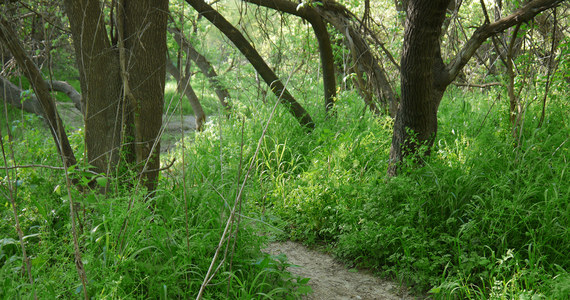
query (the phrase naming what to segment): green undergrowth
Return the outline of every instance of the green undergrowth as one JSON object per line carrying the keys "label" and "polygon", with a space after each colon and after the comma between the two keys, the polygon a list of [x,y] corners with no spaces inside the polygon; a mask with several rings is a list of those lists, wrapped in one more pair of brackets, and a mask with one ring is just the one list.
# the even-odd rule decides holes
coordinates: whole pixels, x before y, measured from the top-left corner
{"label": "green undergrowth", "polygon": [[391,120],[359,113],[357,104],[351,102],[352,95],[340,95],[337,117],[321,121],[312,135],[295,138],[286,130],[266,136],[256,172],[260,182],[255,200],[262,209],[286,223],[285,230],[288,237],[309,244],[326,244],[333,253],[350,264],[373,270],[403,283],[420,293],[428,292],[432,298],[476,299],[497,298],[567,298],[570,294],[570,231],[569,141],[570,129],[567,118],[568,106],[562,101],[550,103],[547,121],[541,128],[537,128],[540,109],[528,108],[521,137],[513,139],[505,103],[493,103],[497,96],[495,91],[486,94],[453,90],[448,93],[440,111],[440,127],[432,155],[420,168],[407,163],[399,176],[387,179],[385,175],[391,139]]}
{"label": "green undergrowth", "polygon": [[[237,172],[233,172],[235,157],[227,158],[228,163],[220,164],[219,153],[209,146],[210,138],[206,133],[196,136],[196,141],[187,151],[195,153],[199,156],[188,160],[186,180],[181,177],[183,165],[178,163],[162,175],[158,190],[150,196],[133,181],[129,184],[125,177],[117,180],[74,170],[70,174],[84,183],[96,177],[101,184],[110,183],[111,190],[107,195],[71,188],[71,199],[76,203],[78,238],[83,266],[86,272],[87,289],[90,296],[97,299],[180,299],[195,298],[209,269],[220,240],[236,194]],[[2,135],[9,165],[36,165],[4,173],[1,178],[0,227],[0,299],[31,299],[34,289],[39,299],[82,298],[82,285],[76,269],[70,217],[70,201],[62,171],[44,168],[37,165],[60,166],[54,144],[40,118],[10,110],[8,120],[3,119]],[[286,269],[290,264],[285,256],[271,256],[260,251],[268,237],[259,234],[259,223],[254,219],[241,218],[237,232],[235,222],[230,239],[225,239],[212,270],[214,275],[204,291],[203,299],[295,299],[308,292],[307,279],[292,275]],[[28,282],[9,195],[9,182],[16,188],[14,196],[34,282],[33,286]],[[79,160],[82,160],[82,130],[70,132],[70,139]],[[12,136],[11,143],[5,129],[7,124],[11,129]],[[225,166],[222,171],[214,170],[221,165]],[[9,154],[13,150],[15,162]]]}
{"label": "green undergrowth", "polygon": [[[260,249],[271,238],[289,238],[306,244],[323,246],[349,265],[368,269],[410,287],[415,293],[437,299],[565,299],[570,295],[570,224],[569,127],[565,99],[554,91],[543,126],[538,129],[539,105],[528,106],[521,135],[513,138],[505,102],[496,89],[483,93],[450,88],[441,104],[438,135],[431,155],[420,167],[407,160],[398,177],[386,178],[393,121],[387,117],[374,117],[366,110],[356,93],[340,92],[332,117],[313,112],[320,108],[308,106],[317,125],[310,134],[279,106],[261,140],[258,156],[254,156],[275,99],[267,98],[267,105],[247,99],[235,100],[231,118],[210,114],[203,132],[185,136],[174,151],[162,156],[164,166],[176,159],[170,168],[162,172],[159,189],[151,198],[131,185],[119,186],[111,179],[112,192],[106,196],[73,190],[72,197],[84,206],[78,213],[81,249],[90,294],[98,298],[194,298],[206,274],[238,191],[247,175],[239,209],[240,228],[220,254],[221,265],[205,291],[205,299],[295,298],[310,291],[306,278],[295,277],[283,269],[289,265],[285,256],[263,255]],[[36,288],[48,297],[79,297],[81,282],[75,272],[67,193],[61,171],[30,167],[3,178],[2,193],[6,193],[6,179],[18,184],[17,201]],[[0,234],[0,297],[28,296],[32,289],[22,271],[22,259],[9,201],[2,200]],[[14,114],[10,125],[18,139],[13,144],[19,165],[35,163],[58,165],[53,144],[37,118]],[[78,154],[83,152],[81,130],[69,134]]]}

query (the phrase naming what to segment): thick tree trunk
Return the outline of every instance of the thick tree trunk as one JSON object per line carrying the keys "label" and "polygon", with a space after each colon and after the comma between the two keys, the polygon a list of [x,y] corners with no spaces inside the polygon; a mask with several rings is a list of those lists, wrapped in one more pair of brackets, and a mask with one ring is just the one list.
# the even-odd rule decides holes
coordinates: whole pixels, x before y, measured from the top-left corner
{"label": "thick tree trunk", "polygon": [[420,0],[408,0],[408,6],[401,67],[401,82],[402,100],[395,120],[392,144],[390,151],[390,162],[388,170],[388,176],[396,175],[402,161],[407,156],[411,155],[420,159],[424,156],[429,154],[437,132],[437,110],[446,88],[457,76],[483,42],[488,38],[513,26],[530,20],[543,11],[561,4],[562,0],[537,0],[531,1],[508,16],[491,23],[487,23],[478,28],[453,60],[446,67],[441,58],[439,39],[442,25],[449,0],[426,1]]}
{"label": "thick tree trunk", "polygon": [[119,1],[116,21],[121,37],[119,47],[112,44],[107,34],[101,2],[92,0],[65,0],[65,7],[70,23],[80,75],[85,122],[85,140],[89,162],[102,172],[111,173],[118,167],[120,150],[126,151],[124,156],[127,163],[137,165],[143,181],[149,191],[154,190],[158,179],[159,159],[159,132],[162,125],[162,115],[164,96],[166,50],[166,27],[168,12],[168,0]]}
{"label": "thick tree trunk", "polygon": [[167,58],[166,67],[168,73],[172,75],[176,79],[177,83],[177,91],[182,94],[186,95],[194,112],[195,116],[196,124],[196,130],[201,132],[204,121],[206,117],[202,107],[197,96],[194,91],[189,82],[190,78],[186,76],[183,78],[181,78],[180,70],[169,60]]}
{"label": "thick tree trunk", "polygon": [[82,95],[82,106],[84,110],[85,130],[85,143],[88,161],[92,165],[96,167],[96,172],[112,173],[118,165],[119,159],[119,152],[122,134],[122,124],[121,119],[122,103],[121,99],[122,85],[117,49],[112,45],[107,36],[103,12],[99,1],[85,0],[65,0],[65,11],[69,19],[79,72]]}
{"label": "thick tree trunk", "polygon": [[134,113],[133,117],[135,121],[135,143],[136,163],[141,165],[139,169],[142,174],[142,180],[149,191],[153,191],[156,187],[160,165],[160,130],[162,126],[162,113],[164,106],[164,92],[166,71],[165,67],[166,55],[166,36],[168,13],[168,0],[139,0],[135,1],[124,1],[124,24],[123,33],[124,45],[127,50],[127,73],[123,75],[123,81],[128,80],[130,91],[135,101]]}
{"label": "thick tree trunk", "polygon": [[[401,65],[401,86],[402,96],[400,106],[395,120],[394,131],[390,155],[389,175],[395,175],[401,161],[408,155],[417,154],[421,156],[429,155],[437,130],[437,110],[444,90],[436,89],[434,72],[439,54],[439,38],[449,0],[426,1],[420,0],[410,0],[408,6]],[[425,146],[421,153],[416,153],[421,146]]]}
{"label": "thick tree trunk", "polygon": [[248,60],[264,80],[271,90],[297,120],[301,125],[306,127],[312,131],[315,125],[310,116],[306,111],[285,88],[284,84],[281,81],[269,67],[254,48],[250,44],[240,32],[233,26],[218,12],[202,0],[186,0],[195,10],[205,17],[225,35],[229,38]]}

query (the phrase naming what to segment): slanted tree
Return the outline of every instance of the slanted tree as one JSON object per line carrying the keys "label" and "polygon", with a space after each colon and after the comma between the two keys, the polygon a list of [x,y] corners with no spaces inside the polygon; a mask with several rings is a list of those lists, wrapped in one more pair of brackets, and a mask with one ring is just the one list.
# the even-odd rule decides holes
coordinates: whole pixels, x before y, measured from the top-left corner
{"label": "slanted tree", "polygon": [[334,60],[330,38],[325,22],[321,14],[311,5],[303,5],[287,0],[244,0],[244,1],[297,16],[309,22],[312,26],[316,38],[319,45],[319,51],[321,62],[321,66],[323,77],[323,81],[325,101],[325,110],[328,111],[334,106],[334,99],[336,96],[336,82],[334,68]]}
{"label": "slanted tree", "polygon": [[234,44],[252,65],[270,88],[271,90],[280,101],[284,105],[300,124],[310,130],[314,129],[315,125],[309,114],[296,100],[290,93],[282,82],[254,48],[240,32],[217,11],[209,5],[204,0],[186,0],[195,10],[207,19],[234,43]]}

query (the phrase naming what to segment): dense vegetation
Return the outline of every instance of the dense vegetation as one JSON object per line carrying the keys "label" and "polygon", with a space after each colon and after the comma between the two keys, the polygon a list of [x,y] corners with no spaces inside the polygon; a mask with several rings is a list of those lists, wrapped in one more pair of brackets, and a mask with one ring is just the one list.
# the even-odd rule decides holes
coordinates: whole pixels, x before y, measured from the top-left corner
{"label": "dense vegetation", "polygon": [[[243,26],[312,117],[317,127],[308,134],[258,81],[250,65],[203,22],[192,39],[223,72],[219,81],[231,89],[231,115],[226,117],[205,77],[200,72],[191,78],[208,118],[202,131],[161,136],[164,141],[177,141],[175,149],[161,155],[162,169],[157,190],[149,194],[139,182],[139,174],[127,169],[118,178],[87,172],[83,127],[66,127],[79,164],[63,172],[60,157],[42,118],[4,105],[0,125],[2,148],[0,195],[0,298],[73,298],[82,296],[82,281],[76,270],[71,224],[76,224],[88,295],[95,298],[144,299],[195,298],[211,270],[213,275],[202,296],[207,299],[297,298],[311,291],[307,278],[295,277],[284,269],[290,265],[285,256],[271,256],[260,251],[269,240],[292,239],[334,254],[348,265],[366,269],[409,287],[416,295],[442,299],[564,299],[570,297],[570,170],[568,76],[570,65],[568,36],[558,45],[558,69],[548,77],[539,59],[527,53],[515,59],[520,68],[537,68],[536,72],[520,73],[515,83],[523,105],[522,122],[513,134],[506,77],[485,74],[488,70],[475,62],[467,66],[467,75],[481,83],[500,82],[484,88],[449,86],[439,109],[439,130],[429,157],[407,156],[398,176],[386,176],[394,122],[390,116],[370,113],[348,74],[341,78],[333,116],[325,114],[322,103],[322,85],[318,73],[318,48],[307,24],[283,15],[281,21],[288,26],[264,22],[259,11],[242,12],[229,2],[218,9],[234,19],[245,18]],[[186,98],[176,93],[176,81],[167,79],[164,118],[178,119],[193,112]],[[66,58],[69,50],[61,47],[53,58],[62,61],[59,66],[45,66],[45,75],[54,74],[79,89],[76,69]],[[389,3],[385,15],[394,19],[386,31],[397,37],[403,35],[399,17]],[[34,284],[30,283],[16,226],[17,215]],[[347,59],[346,49],[339,43],[333,50],[340,65]],[[16,73],[10,79],[27,91],[30,84]],[[548,81],[548,99],[545,119],[541,122],[542,102]],[[171,36],[168,40],[171,58],[177,56],[177,45]],[[387,47],[396,54],[402,41],[395,37]],[[171,4],[172,12],[194,13],[178,4]],[[356,3],[344,3],[356,11],[364,9]],[[101,186],[111,186],[106,195],[99,192]],[[80,181],[70,185],[67,174]],[[59,94],[60,102],[69,101]]]}

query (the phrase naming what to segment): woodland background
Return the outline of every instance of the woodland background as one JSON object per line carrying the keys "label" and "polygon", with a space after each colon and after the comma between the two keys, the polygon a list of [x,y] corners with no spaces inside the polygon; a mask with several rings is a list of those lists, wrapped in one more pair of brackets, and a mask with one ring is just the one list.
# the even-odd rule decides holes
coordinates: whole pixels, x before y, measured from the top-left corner
{"label": "woodland background", "polygon": [[0,182],[0,298],[117,298],[296,299],[310,292],[307,279],[289,274],[287,258],[261,252],[267,241],[293,239],[330,253],[350,267],[366,269],[403,285],[417,296],[441,299],[563,299],[570,296],[570,261],[569,88],[570,76],[568,1],[542,0],[333,1],[245,0],[202,1],[56,0],[0,0],[0,96],[2,100]]}

